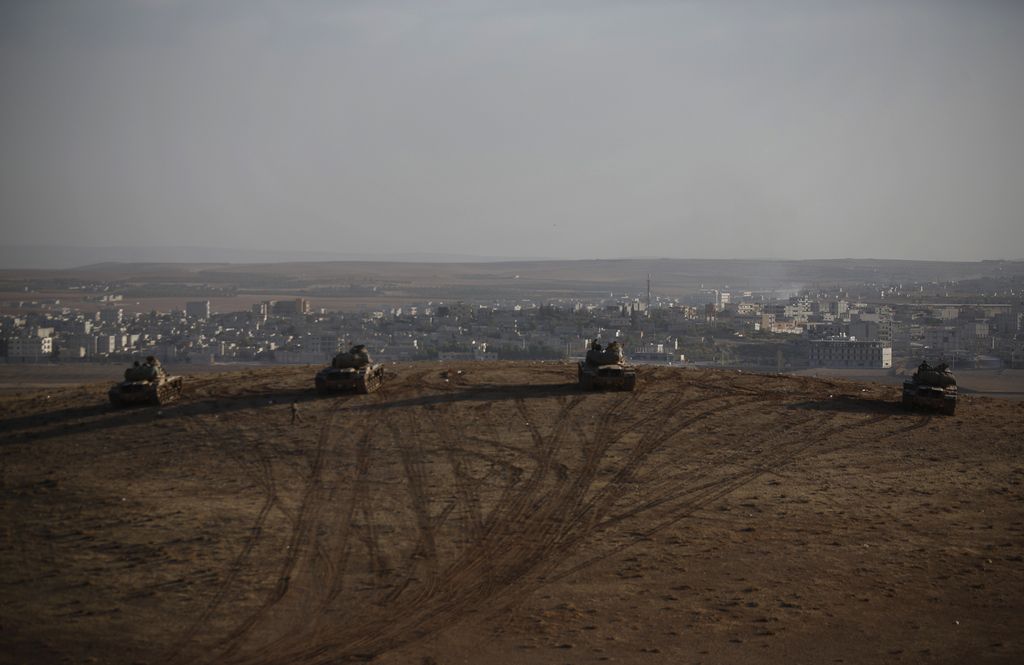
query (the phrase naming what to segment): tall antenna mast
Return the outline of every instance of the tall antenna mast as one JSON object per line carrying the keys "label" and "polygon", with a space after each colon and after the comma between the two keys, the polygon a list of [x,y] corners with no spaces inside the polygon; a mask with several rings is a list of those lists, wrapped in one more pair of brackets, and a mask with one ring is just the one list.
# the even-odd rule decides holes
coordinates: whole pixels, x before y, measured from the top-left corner
{"label": "tall antenna mast", "polygon": [[647,279],[647,289],[646,316],[649,318],[651,315],[651,273],[649,273]]}

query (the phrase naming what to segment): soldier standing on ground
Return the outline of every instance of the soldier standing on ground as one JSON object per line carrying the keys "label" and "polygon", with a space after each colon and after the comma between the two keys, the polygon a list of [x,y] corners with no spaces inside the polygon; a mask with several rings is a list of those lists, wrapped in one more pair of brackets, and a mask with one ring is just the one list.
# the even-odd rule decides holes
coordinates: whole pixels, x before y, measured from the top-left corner
{"label": "soldier standing on ground", "polygon": [[291,425],[295,425],[297,421],[301,423],[302,419],[298,409],[297,400],[293,400],[290,406],[291,420]]}

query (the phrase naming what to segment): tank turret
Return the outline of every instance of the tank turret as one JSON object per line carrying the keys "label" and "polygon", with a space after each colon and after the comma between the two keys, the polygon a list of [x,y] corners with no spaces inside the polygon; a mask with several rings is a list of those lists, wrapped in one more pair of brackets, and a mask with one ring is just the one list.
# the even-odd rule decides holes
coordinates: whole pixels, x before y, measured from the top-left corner
{"label": "tank turret", "polygon": [[951,416],[955,413],[957,401],[957,386],[955,376],[945,363],[933,367],[925,361],[920,364],[909,380],[903,381],[902,404],[908,408],[918,407],[940,411]]}
{"label": "tank turret", "polygon": [[124,381],[112,386],[107,395],[114,406],[125,406],[139,404],[163,404],[178,399],[182,389],[182,378],[177,376],[169,376],[155,356],[148,356],[144,362],[136,361],[124,371]]}
{"label": "tank turret", "polygon": [[371,360],[369,354],[365,345],[357,345],[352,347],[347,351],[336,354],[332,361],[331,367],[338,369],[357,369],[371,364]]}
{"label": "tank turret", "polygon": [[335,354],[330,366],[319,371],[315,377],[315,385],[318,392],[324,394],[331,392],[353,391],[365,394],[379,389],[384,379],[384,368],[382,364],[373,364],[365,344],[352,346],[349,350]]}
{"label": "tank turret", "polygon": [[586,354],[585,359],[578,364],[578,381],[581,388],[585,390],[598,389],[607,389],[631,391],[635,389],[636,381],[636,372],[634,367],[625,363],[624,355],[620,344],[616,341],[609,343],[606,349],[602,347],[596,338],[591,344]]}

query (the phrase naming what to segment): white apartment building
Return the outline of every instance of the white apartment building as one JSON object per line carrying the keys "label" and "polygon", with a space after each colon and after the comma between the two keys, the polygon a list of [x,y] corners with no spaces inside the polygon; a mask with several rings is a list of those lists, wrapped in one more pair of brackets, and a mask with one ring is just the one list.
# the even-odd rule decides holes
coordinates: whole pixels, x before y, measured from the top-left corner
{"label": "white apartment building", "polygon": [[959,316],[960,311],[959,307],[935,307],[930,312],[931,316],[942,321],[951,321],[956,320]]}
{"label": "white apartment building", "polygon": [[892,367],[892,348],[879,341],[860,341],[847,338],[840,339],[814,340],[810,342],[809,363],[810,367],[851,368],[878,368],[883,369]]}
{"label": "white apartment building", "polygon": [[53,339],[49,337],[13,337],[6,340],[6,355],[8,359],[18,361],[37,360],[52,355],[53,347]]}
{"label": "white apartment building", "polygon": [[209,320],[211,311],[210,310],[210,303],[207,299],[206,301],[196,301],[186,302],[185,309],[186,316],[191,319]]}
{"label": "white apartment building", "polygon": [[60,348],[60,354],[62,358],[87,358],[95,355],[96,351],[96,341],[94,336],[89,334],[73,334],[61,337],[59,344]]}
{"label": "white apartment building", "polygon": [[983,320],[961,323],[957,328],[960,341],[964,348],[973,353],[984,353],[992,348],[992,332],[991,327],[988,321]]}
{"label": "white apartment building", "polygon": [[312,335],[307,341],[308,351],[315,353],[321,354],[325,357],[330,358],[342,350],[342,341],[337,334],[325,334],[323,335]]}
{"label": "white apartment building", "polygon": [[926,357],[931,359],[952,357],[962,346],[961,339],[958,328],[951,326],[943,326],[941,327],[927,327],[923,329],[923,337],[922,342],[926,349]]}
{"label": "white apartment building", "polygon": [[848,336],[863,341],[878,341],[891,344],[893,337],[893,322],[890,320],[883,320],[879,321],[862,319],[855,321],[851,321],[848,326]]}
{"label": "white apartment building", "polygon": [[666,350],[663,344],[642,346],[639,350],[635,350],[628,355],[628,360],[632,362],[645,363],[666,363],[681,362],[685,361],[685,356],[677,351],[672,349]]}
{"label": "white apartment building", "polygon": [[745,302],[740,302],[735,305],[735,312],[741,316],[756,316],[762,314],[763,309],[761,303]]}
{"label": "white apartment building", "polygon": [[792,320],[798,323],[804,323],[808,321],[813,313],[811,303],[807,300],[800,300],[787,304],[783,306],[782,311],[784,317]]}
{"label": "white apartment building", "polygon": [[97,335],[95,338],[95,353],[98,355],[108,355],[116,352],[118,338],[114,335]]}
{"label": "white apartment building", "polygon": [[98,314],[99,320],[104,323],[113,324],[121,324],[123,320],[123,309],[118,308],[101,309]]}

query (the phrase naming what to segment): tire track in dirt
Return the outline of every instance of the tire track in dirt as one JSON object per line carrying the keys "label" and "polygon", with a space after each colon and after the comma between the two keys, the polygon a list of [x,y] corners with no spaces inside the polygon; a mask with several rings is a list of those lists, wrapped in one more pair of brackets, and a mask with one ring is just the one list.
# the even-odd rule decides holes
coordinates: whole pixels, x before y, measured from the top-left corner
{"label": "tire track in dirt", "polygon": [[[566,493],[557,486],[541,497],[536,496],[550,471],[555,458],[569,432],[577,433],[583,429],[576,425],[575,413],[584,400],[584,396],[576,395],[563,403],[555,425],[547,436],[543,436],[522,400],[516,400],[516,409],[524,419],[536,448],[540,453],[536,469],[517,496],[521,501],[514,511],[507,515],[498,515],[496,520],[494,511],[489,517],[488,530],[492,534],[504,530],[520,534],[510,542],[507,551],[521,554],[523,545],[537,538],[542,541],[553,526],[552,515],[557,512],[562,501],[555,498]],[[559,486],[567,479],[567,475],[558,479]],[[614,417],[615,408],[609,410],[609,419]],[[498,507],[505,504],[499,501]]]}
{"label": "tire track in dirt", "polygon": [[399,454],[407,483],[406,488],[411,501],[418,533],[418,538],[414,552],[427,567],[427,578],[426,585],[429,589],[436,581],[438,574],[437,552],[435,538],[434,522],[430,514],[430,499],[426,490],[428,484],[426,471],[424,467],[424,452],[415,428],[409,420],[404,423],[407,434],[403,436],[402,429],[394,420],[389,420],[386,425],[391,435],[392,443]]}
{"label": "tire track in dirt", "polygon": [[[427,478],[423,463],[423,452],[416,436],[416,419],[399,414],[393,414],[389,408],[374,412],[373,424],[368,430],[357,461],[357,473],[349,509],[349,515],[343,527],[347,531],[358,531],[359,540],[366,546],[372,569],[378,579],[384,581],[391,569],[378,541],[373,499],[369,493],[368,481],[371,470],[371,460],[369,452],[373,446],[373,432],[387,432],[390,441],[385,451],[398,451],[416,515],[420,539],[401,569],[407,573],[397,575],[404,581],[391,586],[391,590],[378,602],[384,604],[396,597],[416,578],[415,572],[424,558],[436,568],[436,556],[432,537],[445,513],[433,519],[429,511],[429,498],[426,492]],[[424,370],[408,375],[403,383],[411,384],[418,395],[425,389],[437,389],[434,385],[427,383],[424,378],[430,371]],[[320,609],[325,612],[342,591],[344,572],[342,567],[335,582],[328,585],[333,589]],[[385,404],[391,399],[389,389],[383,388],[377,392],[381,404]],[[354,524],[355,511],[361,511],[364,526],[357,528]]]}
{"label": "tire track in dirt", "polygon": [[[272,509],[278,504],[278,493],[271,463],[258,447],[249,446],[247,438],[236,426],[232,430],[236,438],[243,441],[237,452],[229,447],[221,448],[243,468],[256,469],[265,494],[265,498],[249,531],[250,535],[245,540],[241,549],[228,567],[228,571],[211,599],[184,633],[178,638],[163,662],[172,663],[176,661],[181,653],[207,623],[213,614],[225,600],[243,570],[262,536],[264,527]],[[217,436],[215,431],[199,417],[192,419],[193,428],[186,420],[186,430],[193,432],[201,429],[206,441],[216,440]],[[258,453],[258,460],[254,463],[239,451],[254,448]]]}
{"label": "tire track in dirt", "polygon": [[[420,509],[414,509],[416,515],[418,538],[396,577],[398,581],[382,601],[384,605],[395,602],[412,587],[413,583],[422,579],[417,573],[424,559],[430,568],[425,585],[416,591],[417,598],[430,595],[439,577],[439,562],[434,542],[437,534],[459,503],[472,506],[476,497],[475,491],[465,476],[461,461],[455,455],[456,440],[448,426],[449,419],[438,418],[439,409],[436,405],[425,404],[416,408],[418,415],[407,419],[405,436],[400,434],[395,424],[390,429],[395,447],[403,451],[400,453],[407,480],[411,478],[411,464],[422,470],[425,454],[419,439],[422,426],[427,425],[438,440],[440,450],[444,452],[452,468],[456,498],[449,501],[436,517],[430,517],[429,500],[422,489],[426,487],[426,478],[409,483],[412,502]],[[405,441],[414,441],[417,457],[415,462],[411,457]],[[463,534],[471,533],[474,526],[465,524],[467,518],[463,517]],[[424,532],[430,533],[430,548],[425,544]],[[418,485],[419,489],[412,489],[413,484]]]}
{"label": "tire track in dirt", "polygon": [[633,483],[636,472],[649,456],[683,431],[704,420],[729,413],[734,410],[745,406],[758,404],[763,401],[750,397],[744,398],[737,402],[703,410],[691,415],[686,415],[689,407],[708,404],[724,399],[735,399],[731,394],[684,399],[680,396],[672,400],[653,417],[648,417],[647,422],[641,432],[640,439],[630,452],[625,463],[621,466],[609,482],[579,508],[572,518],[571,523],[584,522],[591,525],[597,524]]}
{"label": "tire track in dirt", "polygon": [[582,519],[588,511],[597,511],[602,514],[611,508],[627,487],[627,479],[652,452],[687,428],[700,421],[714,416],[727,415],[736,408],[761,405],[777,398],[769,393],[750,391],[741,393],[739,401],[719,408],[705,410],[691,415],[672,426],[673,415],[685,415],[689,413],[679,407],[703,404],[721,399],[733,399],[736,395],[724,390],[725,394],[685,399],[680,395],[658,410],[658,417],[652,419],[648,413],[643,415],[648,424],[643,429],[640,442],[634,448],[628,462],[618,473],[619,482],[610,483],[570,519],[564,519],[566,527],[544,563],[535,570],[534,584],[523,585],[515,594],[516,599],[524,597],[542,583],[548,571],[556,569],[567,555],[591,534],[591,528],[595,520],[593,515],[589,520]]}
{"label": "tire track in dirt", "polygon": [[471,477],[466,467],[465,459],[469,454],[461,444],[468,438],[458,420],[453,424],[450,419],[443,419],[438,417],[435,409],[426,409],[429,422],[444,450],[447,461],[452,473],[456,496],[464,509],[462,535],[470,542],[478,540],[483,532],[483,511],[477,486],[481,482]]}
{"label": "tire track in dirt", "polygon": [[[466,511],[462,533],[465,543],[460,549],[459,556],[463,561],[472,557],[472,552],[486,539],[488,530],[493,528],[493,515],[486,516],[477,489],[491,474],[479,479],[471,478],[464,468],[464,458],[474,456],[483,459],[493,466],[500,466],[507,474],[499,497],[494,506],[507,505],[521,479],[523,472],[522,468],[475,450],[468,450],[466,444],[484,445],[511,451],[534,461],[538,467],[542,464],[542,456],[537,451],[508,446],[498,439],[479,436],[470,437],[465,434],[463,420],[452,416],[451,410],[442,411],[433,407],[426,410],[433,430],[446,454],[454,479],[456,494]],[[493,578],[493,566],[485,556],[481,561],[485,569],[482,574],[485,579]],[[521,414],[517,405],[516,412]]]}
{"label": "tire track in dirt", "polygon": [[[713,395],[673,398],[654,409],[639,409],[635,416],[613,403],[601,414],[591,435],[573,414],[581,398],[563,404],[549,432],[541,430],[522,398],[512,405],[533,444],[535,465],[520,485],[510,481],[502,491],[503,496],[482,519],[470,518],[470,523],[482,526],[469,546],[460,550],[453,562],[409,598],[401,591],[385,596],[385,607],[355,623],[324,623],[315,640],[282,642],[279,649],[246,662],[259,663],[328,663],[354,658],[367,658],[446,626],[482,606],[513,599],[552,578],[537,575],[555,569],[586,537],[617,526],[657,507],[678,511],[715,500],[802,452],[799,447],[788,448],[804,439],[776,445],[774,457],[764,457],[757,466],[698,483],[691,477],[688,496],[662,492],[663,503],[639,512],[609,514],[623,490],[656,451],[702,420],[732,417],[737,409],[762,407],[765,403],[793,397],[767,391],[696,387]],[[458,503],[471,514],[477,487],[452,462],[452,455],[462,455],[460,428],[448,424],[458,402],[441,402],[437,407],[421,410],[427,417],[402,416],[388,428],[394,439],[419,437],[423,420],[448,451]],[[437,518],[430,518],[430,502],[423,485],[426,479],[422,448],[410,443],[407,451],[396,450],[410,486],[409,491],[415,504],[414,515],[421,542],[428,529],[435,539],[437,530],[455,504],[449,503]],[[638,425],[641,432],[615,476],[616,483],[584,500],[611,446]],[[554,478],[555,460],[569,432],[575,432],[581,441],[579,476]],[[611,522],[588,520],[585,526],[567,527],[574,517],[587,509]],[[718,466],[745,463],[750,451],[735,451],[715,462]],[[810,419],[792,424],[786,435],[801,432]],[[559,578],[609,555],[605,555],[558,574]],[[622,402],[631,407],[645,400],[629,395]],[[664,477],[665,488],[685,479]],[[669,514],[668,518],[677,521],[686,515]],[[430,390],[451,390],[427,384]],[[651,533],[669,523],[664,519]],[[536,580],[524,584],[527,575]]]}
{"label": "tire track in dirt", "polygon": [[314,527],[322,508],[321,477],[326,454],[326,448],[330,438],[335,417],[346,401],[338,399],[331,407],[319,433],[310,472],[306,480],[286,554],[280,566],[275,587],[256,610],[247,617],[221,641],[212,647],[211,651],[219,654],[220,658],[227,659],[234,656],[241,644],[241,638],[257,623],[286,595],[292,574],[301,557],[305,556],[305,548],[315,541]]}
{"label": "tire track in dirt", "polygon": [[500,541],[502,535],[519,534],[505,551],[497,554],[506,556],[515,549],[516,544],[535,536],[545,510],[545,505],[538,493],[549,475],[556,455],[573,421],[571,415],[584,399],[582,395],[575,395],[568,400],[561,399],[561,409],[549,434],[545,436],[540,430],[522,398],[517,398],[514,403],[516,410],[526,427],[534,444],[537,461],[536,465],[520,489],[511,496],[499,501],[484,521],[484,538],[481,542]]}
{"label": "tire track in dirt", "polygon": [[[719,478],[708,478],[707,474],[695,473],[676,474],[665,478],[662,484],[675,487],[680,483],[687,482],[683,489],[656,496],[614,515],[609,516],[594,525],[591,535],[602,534],[612,527],[669,503],[673,500],[682,499],[681,505],[672,505],[669,518],[644,531],[632,533],[629,540],[605,552],[593,556],[553,575],[550,580],[560,580],[577,573],[644,541],[709,504],[727,495],[761,475],[769,472],[770,468],[759,468]],[[801,424],[815,424],[814,432],[823,428],[811,418],[803,420]],[[716,463],[715,468],[723,468],[731,466],[732,459]],[[772,436],[770,435],[758,442],[763,445]],[[735,458],[743,453],[736,453]],[[603,540],[610,540],[606,535]]]}
{"label": "tire track in dirt", "polygon": [[[394,423],[389,423],[389,428],[395,441],[399,443],[400,450],[405,451],[402,456],[404,466],[416,509],[418,526],[421,532],[421,541],[426,543],[428,551],[434,550],[430,546],[433,526],[430,522],[429,509],[423,489],[425,480],[422,466],[413,459],[406,448],[401,446],[401,435]],[[298,522],[293,531],[293,546],[289,548],[289,556],[286,560],[282,569],[281,579],[287,579],[289,573],[294,567],[299,557],[299,548],[307,519],[304,514],[310,510],[311,502],[311,492],[316,483],[317,475],[322,465],[322,457],[325,441],[325,434],[330,429],[330,417],[321,434],[310,478],[300,510]],[[536,445],[539,449],[547,448],[547,454],[542,457],[545,464],[539,465],[532,477],[535,482],[522,496],[530,495],[546,474],[557,446],[553,445],[544,446],[543,438],[535,426],[530,429]],[[260,610],[237,629],[235,639],[244,635],[246,630],[257,621],[261,613]],[[279,586],[268,600],[271,605],[280,600],[287,591],[287,586],[283,589]],[[333,590],[328,592],[326,605],[341,591],[338,585],[329,582],[328,587]],[[521,401],[517,407],[526,422],[530,424],[529,415]],[[230,656],[232,652],[230,645],[223,655]],[[432,585],[428,585],[427,596],[432,593]],[[368,524],[372,524],[372,520],[367,519]],[[552,436],[552,440],[556,441],[557,437]],[[265,604],[263,611],[268,609]]]}
{"label": "tire track in dirt", "polygon": [[516,542],[530,537],[529,530],[523,528],[530,525],[529,517],[533,512],[536,495],[550,471],[554,455],[569,428],[569,415],[582,401],[582,397],[574,396],[569,400],[563,402],[555,425],[548,437],[543,435],[532,419],[522,399],[515,399],[515,409],[530,432],[538,458],[538,463],[522,486],[500,499],[492,510],[483,520],[480,536],[472,546],[466,549],[453,565],[446,570],[445,585],[456,587],[468,576],[478,572],[478,567],[483,565],[484,571],[482,576],[485,580],[490,577],[486,570],[493,570],[492,563],[497,559],[508,557]]}
{"label": "tire track in dirt", "polygon": [[[697,491],[705,491],[711,486],[739,484],[745,484],[754,478],[767,472],[776,470],[777,464],[773,464],[771,458],[753,468],[749,467],[749,451],[736,451],[731,455],[717,461],[714,468],[718,469],[740,467],[741,471],[724,477],[707,480],[709,473],[701,471],[674,474],[658,479],[647,479],[654,490],[664,487],[678,488],[654,496],[619,513],[609,516],[597,523],[596,528],[601,529],[659,507],[679,498],[687,496],[695,491],[689,484],[703,481],[707,484],[697,486]],[[784,450],[787,445],[792,446],[794,441],[775,434],[769,434],[756,442],[759,447],[765,445],[774,439],[783,439],[781,446],[785,448],[776,452],[776,459],[786,459],[800,452],[796,449],[791,453]],[[838,429],[828,430],[813,418],[807,418],[800,423],[813,425],[812,429],[802,435],[808,437],[833,433]],[[814,444],[803,444],[796,441],[796,447],[801,450]]]}
{"label": "tire track in dirt", "polygon": [[[239,640],[288,593],[289,585],[281,590],[280,585],[255,614],[236,630],[221,657],[236,662],[285,662],[272,657],[267,661],[267,653],[295,651],[296,645],[310,642],[312,636],[331,629],[323,624],[324,614],[343,590],[349,549],[348,540],[353,529],[354,517],[357,510],[363,510],[368,531],[361,534],[371,559],[379,562],[383,560],[373,532],[372,505],[365,490],[373,447],[371,431],[390,430],[394,418],[386,409],[373,411],[373,421],[361,421],[362,440],[357,447],[356,475],[353,481],[349,505],[340,523],[320,525],[317,518],[327,502],[317,496],[314,490],[322,482],[317,474],[323,467],[323,455],[332,427],[330,417],[321,431],[314,466],[314,473],[306,487],[302,504],[311,515],[303,520],[293,532],[293,542],[300,542],[301,531],[306,531],[319,542],[318,527],[323,526],[329,551],[344,552],[337,564],[326,567],[321,575],[312,572],[309,587],[322,586],[319,602],[306,602],[301,613],[302,623],[287,631],[277,627],[272,631],[279,636],[262,642],[256,654],[240,648]],[[374,394],[379,405],[391,400],[391,388],[383,387]],[[285,561],[283,571],[298,570],[299,556],[293,554]],[[426,371],[410,374],[403,383],[412,383],[414,391],[422,383],[419,379]],[[340,431],[351,434],[351,429],[343,427]],[[348,411],[355,411],[363,407],[358,405]]]}
{"label": "tire track in dirt", "polygon": [[[467,553],[452,566],[443,586],[449,592],[439,598],[427,598],[418,606],[424,609],[418,617],[411,615],[404,617],[389,616],[391,636],[381,635],[376,643],[361,639],[353,652],[374,653],[386,645],[403,641],[403,632],[393,627],[403,626],[402,617],[412,624],[405,627],[419,632],[404,633],[406,642],[411,635],[429,632],[428,626],[440,627],[456,619],[485,601],[494,602],[543,562],[551,560],[553,555],[569,548],[572,543],[564,542],[562,528],[564,517],[576,504],[568,499],[578,496],[579,491],[564,493],[565,501],[548,503],[549,508],[534,506],[524,520],[523,510],[512,511],[493,521],[492,528],[472,552]],[[536,447],[544,451],[555,449],[550,440],[560,440],[571,422],[564,412],[558,419],[559,426],[548,438],[534,426],[530,431]],[[519,491],[516,498],[534,497],[540,484],[535,483]],[[529,412],[517,406],[526,423],[531,423]],[[602,420],[614,421],[616,412],[613,405],[610,415]],[[481,560],[487,561],[491,574],[478,565]],[[538,468],[530,478],[542,477],[544,472]]]}
{"label": "tire track in dirt", "polygon": [[[305,587],[314,589],[313,598],[302,604],[300,616],[287,631],[275,626],[274,631],[278,636],[262,646],[262,651],[293,650],[296,645],[316,640],[311,637],[331,629],[325,622],[326,614],[345,588],[345,577],[351,552],[350,539],[355,532],[366,548],[374,575],[383,580],[389,570],[386,557],[379,545],[374,516],[375,507],[368,490],[373,455],[377,449],[374,440],[377,432],[391,429],[394,417],[387,409],[375,410],[373,418],[362,421],[360,425],[361,437],[356,447],[355,474],[350,480],[347,505],[342,506],[340,519],[328,518],[326,523],[312,523],[311,532],[325,551],[339,553],[337,562],[325,557],[323,571],[318,571],[314,565],[308,565],[297,573],[306,582]],[[386,404],[392,397],[391,389],[383,387],[373,394],[378,405]],[[341,478],[324,504],[331,505],[341,492]],[[357,528],[354,517],[361,511],[365,526]],[[242,657],[242,662],[260,662],[258,656]],[[338,438],[335,447],[342,441],[350,441],[352,436]],[[319,535],[321,531],[325,534],[321,540]]]}
{"label": "tire track in dirt", "polygon": [[[504,606],[511,606],[548,581],[554,579],[551,575],[572,551],[596,531],[595,523],[612,507],[631,484],[626,480],[652,452],[687,428],[702,420],[716,416],[728,416],[732,410],[749,405],[755,405],[764,401],[750,396],[745,396],[737,403],[713,409],[707,409],[694,414],[679,407],[683,405],[693,406],[733,397],[732,395],[716,395],[685,399],[682,394],[657,410],[666,420],[652,420],[648,416],[639,441],[632,450],[626,463],[616,475],[619,480],[610,482],[588,501],[579,505],[573,513],[562,516],[564,527],[547,552],[547,556],[534,567],[532,580],[520,586]],[[681,421],[671,424],[674,416],[685,416]],[[595,563],[603,557],[595,558]]]}
{"label": "tire track in dirt", "polygon": [[[346,511],[339,511],[344,517],[338,521],[335,532],[328,532],[324,548],[325,572],[320,575],[312,586],[321,597],[315,604],[314,616],[320,616],[344,590],[344,574],[347,567],[350,550],[349,541],[357,508],[362,507],[367,524],[373,524],[368,514],[367,483],[373,450],[372,438],[367,430],[356,446],[356,467]],[[371,555],[379,570],[381,557],[376,547],[376,540],[373,533],[369,534]],[[335,563],[329,555],[336,551],[338,559]]]}
{"label": "tire track in dirt", "polygon": [[[440,563],[436,542],[437,535],[459,503],[459,493],[472,502],[473,491],[465,486],[456,492],[456,498],[448,500],[435,517],[431,515],[431,498],[427,490],[429,478],[426,471],[427,451],[422,444],[421,435],[427,428],[441,441],[440,448],[451,454],[452,444],[447,429],[436,427],[441,421],[435,416],[441,407],[431,404],[424,404],[413,407],[410,413],[401,415],[401,425],[393,420],[388,422],[387,427],[391,435],[391,448],[398,451],[414,513],[418,537],[414,546],[404,561],[396,577],[397,581],[381,602],[382,606],[394,602],[409,590],[416,581],[424,582],[416,591],[416,598],[429,597],[438,583],[440,575]],[[446,384],[439,387],[421,380],[420,387],[449,392],[453,390]],[[453,403],[447,403],[442,406],[446,410],[455,408]],[[418,573],[425,565],[427,569],[425,576]],[[463,480],[455,476],[456,486]]]}
{"label": "tire track in dirt", "polygon": [[[650,538],[666,528],[675,524],[712,503],[721,499],[763,475],[775,472],[780,468],[795,461],[799,455],[814,445],[814,439],[808,444],[793,439],[771,459],[741,473],[719,478],[688,478],[691,482],[697,479],[705,480],[699,484],[691,484],[684,490],[659,497],[611,517],[596,526],[596,530],[600,531],[676,500],[669,510],[669,517],[658,523],[653,527],[632,536],[631,540],[602,555],[592,557],[559,573],[551,579],[561,580]],[[802,422],[816,425],[808,434],[818,436],[829,436],[839,432],[865,429],[889,420],[894,416],[883,414],[852,425],[842,425],[829,428],[810,417]],[[924,416],[915,423],[878,436],[875,440],[880,441],[915,430],[926,425],[931,416]],[[824,447],[819,454],[826,454],[863,442],[853,441]],[[688,479],[678,476],[671,480],[682,482]]]}
{"label": "tire track in dirt", "polygon": [[[423,635],[475,608],[478,601],[505,587],[523,573],[521,559],[514,548],[515,544],[527,541],[533,529],[529,517],[531,505],[528,499],[532,498],[550,469],[550,461],[568,428],[569,420],[566,416],[581,402],[581,397],[575,396],[563,405],[556,425],[550,435],[544,436],[535,425],[531,431],[536,446],[544,452],[541,458],[549,462],[534,469],[529,482],[509,501],[496,507],[494,512],[501,511],[501,516],[493,514],[481,540],[462,554],[444,573],[439,581],[393,607],[388,613],[354,629],[343,630],[329,643],[313,649],[299,649],[279,654],[266,663],[315,662],[334,662],[349,657],[378,653],[397,644]],[[487,574],[494,560],[503,563],[497,576]],[[529,413],[521,405],[516,409],[530,424]],[[504,522],[509,529],[497,529]]]}
{"label": "tire track in dirt", "polygon": [[[277,450],[272,441],[256,439],[226,418],[219,422],[227,427],[214,428],[205,417],[211,414],[184,416],[178,411],[188,402],[183,401],[160,410],[142,412],[142,422],[154,421],[162,415],[172,416],[173,420],[163,422],[179,422],[187,436],[182,437],[184,441],[192,442],[227,455],[243,472],[245,477],[252,479],[262,490],[264,498],[238,552],[226,567],[224,576],[217,582],[212,596],[205,604],[198,615],[172,643],[161,662],[174,662],[205,626],[209,619],[225,600],[235,585],[255,549],[262,539],[265,524],[272,510],[277,509],[289,520],[293,518],[282,504],[271,462],[265,447]],[[167,447],[165,440],[136,446],[122,446],[114,450],[92,454],[91,458],[96,459],[102,456],[137,454],[141,449]],[[108,410],[100,414],[103,420],[125,419],[131,413],[125,410]],[[224,414],[214,412],[213,418]]]}
{"label": "tire track in dirt", "polygon": [[551,466],[553,455],[572,423],[568,415],[580,401],[575,400],[565,405],[551,433],[546,436],[535,426],[530,429],[530,413],[520,405],[516,407],[527,426],[537,448],[543,452],[541,459],[547,462],[533,470],[530,479],[510,500],[498,504],[490,516],[489,528],[475,546],[464,552],[445,572],[443,583],[402,603],[400,607],[357,631],[339,634],[330,643],[311,650],[296,650],[265,662],[328,662],[346,656],[377,653],[430,632],[459,618],[486,601],[493,601],[554,553],[561,530],[560,513],[564,515],[575,503],[556,504],[547,510],[526,499],[535,499]]}
{"label": "tire track in dirt", "polygon": [[[762,475],[767,472],[775,472],[785,464],[792,462],[800,454],[824,440],[841,432],[847,433],[887,421],[891,416],[887,414],[878,415],[856,423],[829,426],[837,417],[833,414],[828,421],[821,422],[819,418],[809,416],[802,419],[797,423],[796,427],[806,424],[813,425],[812,429],[798,437],[794,436],[788,437],[770,433],[755,442],[755,447],[762,449],[770,441],[781,441],[769,450],[768,454],[758,458],[758,464],[750,465],[750,450],[746,449],[736,451],[716,462],[716,468],[740,467],[744,470],[731,476],[723,477],[722,482],[729,483],[736,479],[746,478],[749,474]],[[668,477],[661,481],[662,485],[684,485],[683,489],[657,496],[649,501],[626,512],[608,519],[620,521],[619,517],[632,517],[652,507],[656,507],[686,494],[685,483],[702,479],[708,474],[685,472]],[[648,482],[652,484],[659,481],[649,477]]]}

